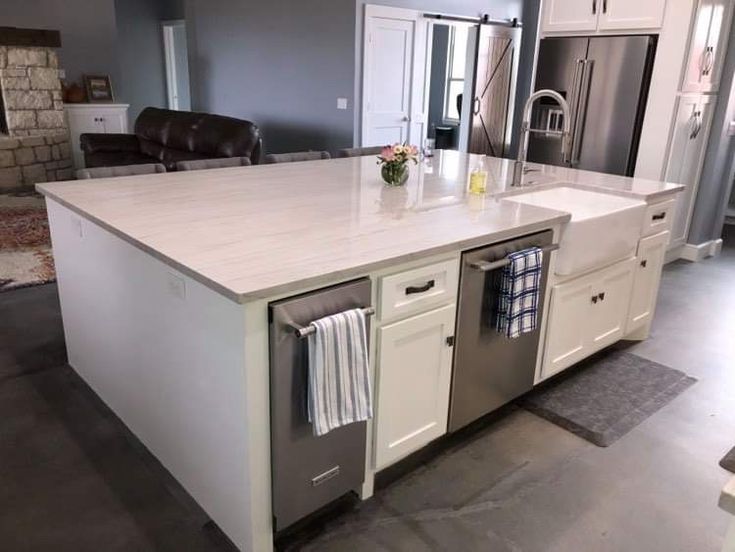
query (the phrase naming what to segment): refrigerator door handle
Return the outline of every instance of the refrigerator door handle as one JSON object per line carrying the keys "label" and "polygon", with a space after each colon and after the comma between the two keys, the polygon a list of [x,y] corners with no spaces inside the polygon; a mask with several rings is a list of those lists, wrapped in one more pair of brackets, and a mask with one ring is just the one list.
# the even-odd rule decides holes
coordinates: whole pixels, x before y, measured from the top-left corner
{"label": "refrigerator door handle", "polygon": [[577,109],[572,133],[573,135],[571,166],[579,164],[583,137],[582,135],[584,126],[590,93],[592,72],[594,64],[594,60],[582,60],[581,84],[579,91],[579,104]]}
{"label": "refrigerator door handle", "polygon": [[581,79],[583,72],[583,67],[586,60],[577,58],[574,63],[574,72],[572,82],[572,87],[569,100],[571,116],[570,126],[572,135],[567,137],[568,140],[572,140],[572,148],[563,149],[564,158],[562,160],[564,164],[571,164],[573,155],[574,140],[579,98],[581,90]]}

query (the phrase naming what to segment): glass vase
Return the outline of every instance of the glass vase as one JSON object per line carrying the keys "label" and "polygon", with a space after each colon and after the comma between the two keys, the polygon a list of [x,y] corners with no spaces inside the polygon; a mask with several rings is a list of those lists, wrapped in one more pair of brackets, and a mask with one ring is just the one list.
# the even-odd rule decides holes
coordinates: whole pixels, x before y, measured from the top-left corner
{"label": "glass vase", "polygon": [[401,186],[405,184],[409,176],[409,167],[407,163],[401,164],[383,164],[381,168],[381,175],[383,180],[387,186]]}

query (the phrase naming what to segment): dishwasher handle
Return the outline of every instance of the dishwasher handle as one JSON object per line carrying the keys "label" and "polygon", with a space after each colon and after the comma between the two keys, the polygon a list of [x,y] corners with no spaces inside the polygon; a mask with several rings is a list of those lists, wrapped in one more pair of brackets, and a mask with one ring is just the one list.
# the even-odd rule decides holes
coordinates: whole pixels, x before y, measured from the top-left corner
{"label": "dishwasher handle", "polygon": [[[491,262],[485,261],[480,261],[469,263],[470,268],[484,272],[489,272],[507,266],[511,262],[506,258],[504,258],[499,260]],[[543,253],[551,252],[559,249],[559,244],[552,244],[540,248]]]}

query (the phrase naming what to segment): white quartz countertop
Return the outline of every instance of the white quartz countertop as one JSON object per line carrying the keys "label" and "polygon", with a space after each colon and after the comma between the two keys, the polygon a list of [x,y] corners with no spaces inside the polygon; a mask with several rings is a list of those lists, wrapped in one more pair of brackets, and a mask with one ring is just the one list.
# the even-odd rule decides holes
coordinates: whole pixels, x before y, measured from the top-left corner
{"label": "white quartz countertop", "polygon": [[[38,184],[38,191],[233,300],[241,302],[270,297],[355,276],[420,257],[479,246],[569,221],[569,214],[499,199],[518,190],[510,186],[513,162],[444,151],[414,167],[405,188],[383,187],[374,157],[354,158],[103,179]],[[646,199],[675,192],[680,186],[533,164],[536,169],[525,176],[535,190],[561,183]],[[468,171],[483,162],[489,174],[487,195],[477,196],[466,194]]]}

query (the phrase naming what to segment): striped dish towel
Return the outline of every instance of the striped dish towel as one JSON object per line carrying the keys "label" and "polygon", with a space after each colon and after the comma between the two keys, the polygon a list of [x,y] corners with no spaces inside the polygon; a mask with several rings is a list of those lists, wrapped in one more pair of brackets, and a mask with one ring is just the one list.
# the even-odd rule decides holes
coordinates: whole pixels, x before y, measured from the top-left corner
{"label": "striped dish towel", "polygon": [[534,331],[537,327],[540,284],[543,265],[543,251],[537,247],[531,247],[508,255],[509,264],[504,267],[500,279],[499,299],[496,320],[496,329],[509,338],[514,338],[526,333]]}
{"label": "striped dish towel", "polygon": [[321,436],[338,427],[371,418],[373,410],[369,368],[365,313],[360,309],[355,309],[322,318],[311,323],[317,330],[308,337],[309,359],[309,383],[308,406],[309,420],[312,424],[314,435]]}

